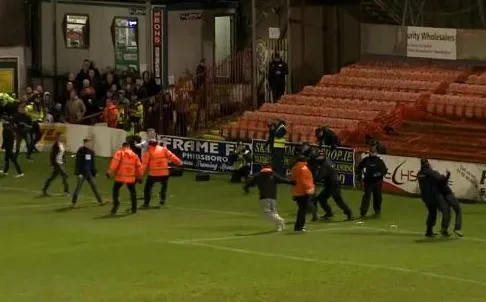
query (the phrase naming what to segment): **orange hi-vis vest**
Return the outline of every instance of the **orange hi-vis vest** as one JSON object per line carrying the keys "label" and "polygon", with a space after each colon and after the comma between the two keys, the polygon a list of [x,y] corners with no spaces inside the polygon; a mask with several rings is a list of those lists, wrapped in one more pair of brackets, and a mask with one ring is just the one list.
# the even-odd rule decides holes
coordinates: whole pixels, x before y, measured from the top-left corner
{"label": "orange hi-vis vest", "polygon": [[182,163],[181,159],[180,159],[169,150],[165,147],[159,146],[149,146],[148,150],[144,153],[142,161],[142,176],[148,169],[148,176],[169,176],[169,163],[173,163],[180,166]]}
{"label": "orange hi-vis vest", "polygon": [[125,147],[120,149],[116,151],[110,163],[108,174],[114,177],[115,181],[128,184],[135,183],[137,179],[142,178],[142,166],[139,158],[129,147]]}
{"label": "orange hi-vis vest", "polygon": [[307,166],[307,162],[297,162],[293,167],[291,171],[292,178],[296,183],[292,189],[292,196],[299,196],[310,195],[314,194],[315,187],[312,174],[310,170]]}

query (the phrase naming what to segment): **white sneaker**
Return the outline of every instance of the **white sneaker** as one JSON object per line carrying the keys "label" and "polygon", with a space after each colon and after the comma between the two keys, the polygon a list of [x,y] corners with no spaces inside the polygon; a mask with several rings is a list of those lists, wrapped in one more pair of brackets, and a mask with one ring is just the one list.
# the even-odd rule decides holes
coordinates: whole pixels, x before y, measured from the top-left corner
{"label": "white sneaker", "polygon": [[284,231],[285,229],[285,221],[283,220],[281,220],[278,225],[277,227],[277,231],[280,232]]}
{"label": "white sneaker", "polygon": [[1,172],[0,170],[0,175],[5,176],[6,176],[9,174],[7,173],[2,170]]}
{"label": "white sneaker", "polygon": [[22,172],[21,174],[17,174],[15,177],[15,178],[19,178],[24,177],[24,175]]}

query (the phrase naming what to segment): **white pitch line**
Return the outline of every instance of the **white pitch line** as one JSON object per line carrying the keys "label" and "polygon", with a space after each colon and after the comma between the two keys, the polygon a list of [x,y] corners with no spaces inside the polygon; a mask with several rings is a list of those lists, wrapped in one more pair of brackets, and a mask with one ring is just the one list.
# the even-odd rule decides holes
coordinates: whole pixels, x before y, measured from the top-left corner
{"label": "white pitch line", "polygon": [[[251,234],[249,235],[236,235],[221,237],[196,238],[191,239],[187,239],[175,240],[169,241],[169,243],[174,244],[188,244],[192,243],[205,242],[220,241],[251,238],[259,237]],[[363,227],[342,227],[340,228],[323,228],[312,230],[311,229],[310,233],[323,232],[327,232],[347,230],[360,229]],[[274,235],[279,234],[279,232],[275,232]],[[271,236],[272,233],[267,234]]]}
{"label": "white pitch line", "polygon": [[[363,228],[365,228],[369,230],[379,231],[389,233],[397,233],[417,235],[422,235],[425,233],[420,232],[405,230],[395,230],[377,227],[371,227],[363,226]],[[457,237],[462,240],[473,241],[477,242],[486,243],[486,239],[474,237],[470,237],[466,236],[461,238]]]}
{"label": "white pitch line", "polygon": [[355,267],[361,267],[391,271],[397,272],[414,274],[441,279],[486,286],[486,282],[479,281],[477,280],[451,276],[435,273],[415,270],[407,268],[397,267],[385,265],[373,264],[356,262],[346,261],[342,261],[324,260],[283,254],[257,251],[253,250],[228,247],[200,242],[194,242],[190,243],[179,243],[177,244],[192,246],[197,246],[236,253],[254,255],[265,257],[277,258],[311,263],[329,265],[339,265]]}

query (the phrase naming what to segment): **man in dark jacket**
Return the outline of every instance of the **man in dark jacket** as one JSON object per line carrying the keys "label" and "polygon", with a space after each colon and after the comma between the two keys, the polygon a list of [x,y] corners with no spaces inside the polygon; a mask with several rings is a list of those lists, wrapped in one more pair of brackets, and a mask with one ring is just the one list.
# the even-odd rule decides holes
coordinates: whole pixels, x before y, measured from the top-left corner
{"label": "man in dark jacket", "polygon": [[52,172],[50,176],[46,181],[42,190],[42,196],[48,196],[47,191],[52,182],[59,176],[63,177],[62,178],[64,189],[64,193],[69,196],[69,186],[67,180],[68,177],[64,167],[65,159],[65,146],[62,140],[62,134],[58,133],[56,136],[56,142],[52,145],[50,155],[50,161],[52,168]]}
{"label": "man in dark jacket", "polygon": [[266,165],[256,174],[248,180],[244,187],[244,191],[248,193],[250,187],[257,186],[259,190],[259,197],[261,206],[265,215],[269,218],[271,222],[275,224],[279,232],[284,230],[285,226],[285,220],[278,214],[277,207],[277,183],[287,183],[292,184],[293,182],[280,176],[272,170],[271,165]]}
{"label": "man in dark jacket", "polygon": [[326,126],[325,127],[321,127],[316,129],[315,132],[315,136],[318,142],[319,146],[330,146],[332,150],[333,149],[337,148],[336,147],[340,146],[340,142],[336,133]]}
{"label": "man in dark jacket", "polygon": [[274,53],[273,58],[269,65],[268,77],[268,81],[272,92],[272,99],[274,103],[278,102],[285,91],[286,81],[286,77],[288,74],[288,66],[283,60],[279,53]]}
{"label": "man in dark jacket", "polygon": [[363,180],[364,188],[364,194],[362,198],[360,210],[361,217],[365,217],[369,208],[371,195],[373,195],[373,201],[374,217],[380,217],[382,206],[382,186],[383,178],[386,176],[387,168],[383,160],[378,157],[376,153],[376,148],[372,146],[368,156],[361,160],[356,170],[356,174],[359,182]]}
{"label": "man in dark jacket", "polygon": [[77,177],[77,185],[72,197],[72,205],[75,206],[77,202],[79,194],[83,185],[85,180],[87,180],[94,194],[99,205],[105,205],[94,181],[97,174],[95,163],[95,154],[91,147],[91,140],[86,137],[83,141],[83,146],[79,148],[76,154],[75,170],[75,174]]}
{"label": "man in dark jacket", "polygon": [[15,156],[17,159],[20,152],[20,148],[23,140],[25,141],[26,151],[26,156],[28,160],[31,160],[31,155],[33,151],[32,146],[32,139],[31,135],[32,125],[32,121],[31,119],[22,108],[18,113],[15,114],[15,118],[14,122],[16,125],[15,129],[16,131],[16,141]]}
{"label": "man in dark jacket", "polygon": [[4,156],[4,165],[3,169],[0,173],[4,175],[8,175],[10,160],[13,164],[17,172],[17,176],[15,177],[20,177],[24,176],[18,163],[15,155],[14,154],[15,132],[13,123],[9,119],[3,123],[3,129],[2,133],[3,139],[2,144],[2,148],[5,151]]}
{"label": "man in dark jacket", "polygon": [[426,223],[426,232],[425,236],[429,237],[433,237],[436,235],[433,230],[437,219],[437,212],[439,209],[442,213],[441,234],[446,237],[449,236],[448,229],[450,222],[450,211],[449,206],[442,195],[440,189],[444,184],[448,182],[449,173],[445,176],[432,169],[427,159],[421,159],[421,168],[417,176],[421,193],[421,197],[427,208],[428,212]]}
{"label": "man in dark jacket", "polygon": [[326,158],[325,153],[322,152],[319,157],[321,163],[317,175],[318,181],[322,181],[324,188],[317,196],[316,199],[324,210],[325,214],[324,218],[329,219],[333,217],[333,213],[331,208],[328,204],[328,200],[331,195],[335,202],[342,211],[343,211],[347,218],[347,220],[353,220],[352,212],[350,208],[345,202],[342,197],[341,190],[341,181],[337,172],[335,168],[335,163],[330,160]]}

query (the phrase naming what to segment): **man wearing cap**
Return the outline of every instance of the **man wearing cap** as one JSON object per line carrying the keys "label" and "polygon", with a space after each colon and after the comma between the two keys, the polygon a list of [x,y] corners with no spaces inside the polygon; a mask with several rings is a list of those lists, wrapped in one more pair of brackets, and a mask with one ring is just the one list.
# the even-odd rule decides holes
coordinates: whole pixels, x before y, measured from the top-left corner
{"label": "man wearing cap", "polygon": [[85,180],[88,182],[94,194],[99,205],[105,205],[94,181],[97,174],[95,163],[95,154],[91,146],[91,140],[88,138],[83,139],[83,140],[83,146],[79,148],[76,154],[75,169],[75,174],[77,178],[77,185],[72,197],[72,207],[76,206],[79,194],[83,185]]}
{"label": "man wearing cap", "polygon": [[371,195],[373,195],[373,208],[375,217],[380,217],[382,206],[382,185],[383,179],[388,171],[386,166],[382,159],[377,156],[375,146],[370,149],[369,155],[360,161],[356,170],[356,174],[359,182],[363,180],[364,192],[361,203],[360,212],[362,218],[365,217],[368,211],[370,204]]}
{"label": "man wearing cap", "polygon": [[277,207],[277,183],[287,183],[292,184],[294,182],[280,176],[272,170],[271,165],[264,165],[260,171],[248,179],[244,187],[244,192],[249,193],[249,187],[258,186],[260,203],[264,214],[276,227],[279,232],[283,231],[285,227],[285,220],[278,214]]}

